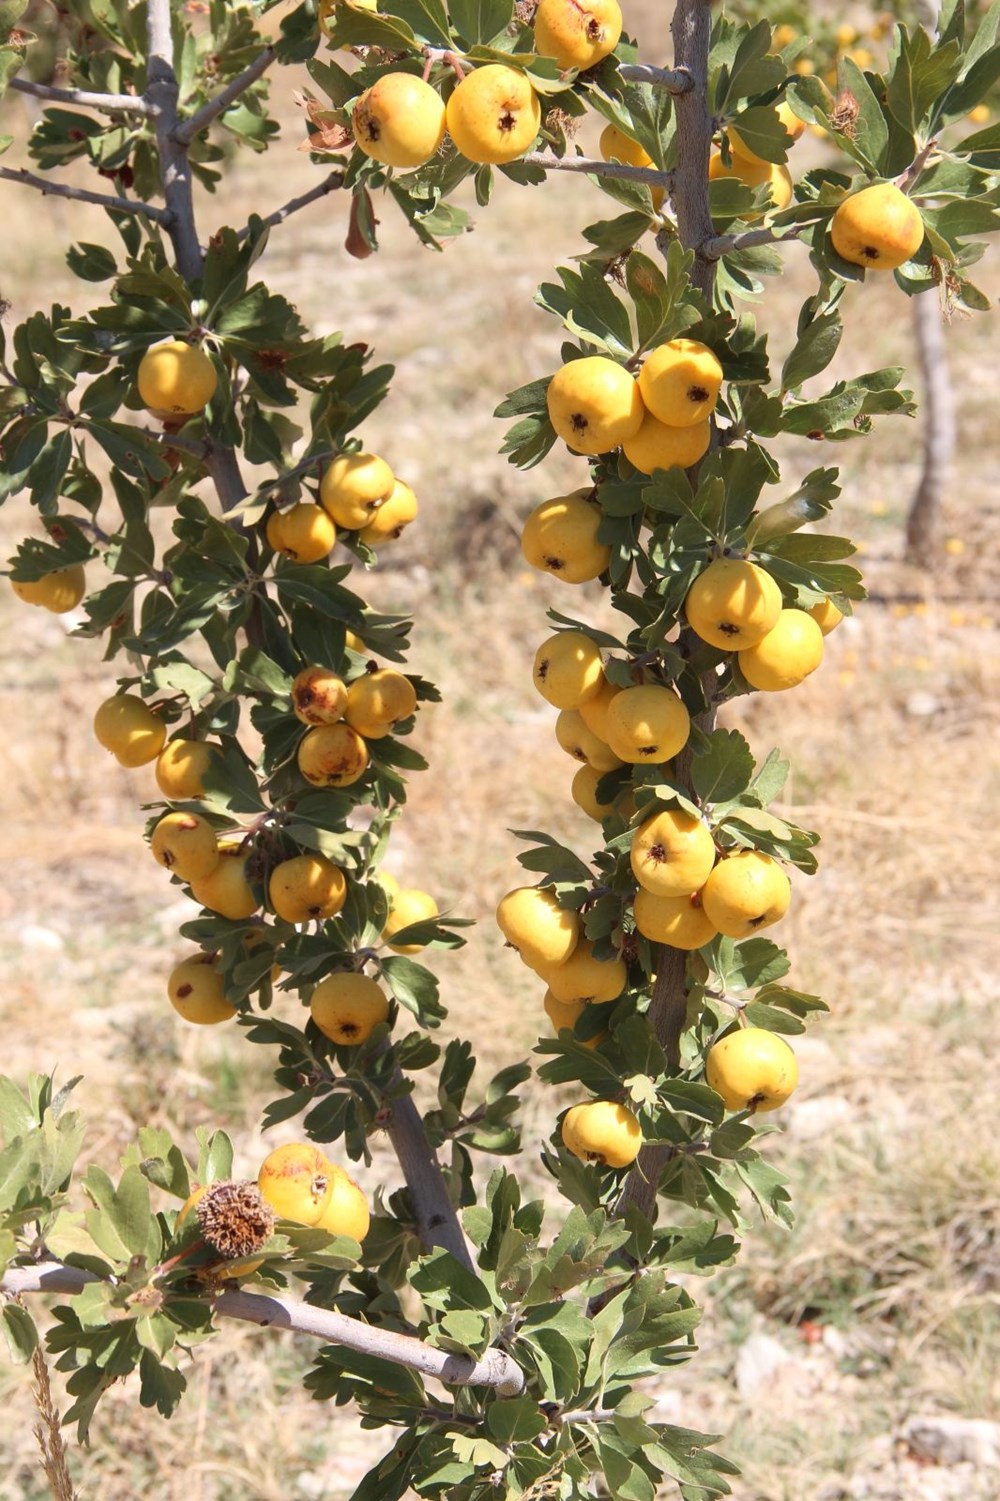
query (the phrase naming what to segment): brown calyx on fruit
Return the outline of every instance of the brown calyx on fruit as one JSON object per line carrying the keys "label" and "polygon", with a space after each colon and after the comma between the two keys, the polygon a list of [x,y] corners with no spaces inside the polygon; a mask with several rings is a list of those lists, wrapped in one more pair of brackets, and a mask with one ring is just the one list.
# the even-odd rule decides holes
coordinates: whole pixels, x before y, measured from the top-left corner
{"label": "brown calyx on fruit", "polygon": [[517,122],[515,116],[509,107],[506,107],[498,118],[497,127],[501,134],[510,133],[515,127]]}
{"label": "brown calyx on fruit", "polygon": [[565,560],[557,557],[546,556],[543,561],[546,568],[553,572],[560,572],[565,566]]}
{"label": "brown calyx on fruit", "polygon": [[689,388],[687,394],[688,398],[692,403],[699,404],[709,400],[709,392],[703,387],[695,385]]}
{"label": "brown calyx on fruit", "polygon": [[586,432],[589,424],[585,415],[579,412],[575,412],[571,414],[570,421],[574,431],[582,434]]}
{"label": "brown calyx on fruit", "polygon": [[274,1215],[255,1182],[248,1181],[223,1181],[212,1185],[198,1202],[195,1211],[204,1239],[226,1259],[242,1258],[253,1254],[262,1248],[273,1232]]}

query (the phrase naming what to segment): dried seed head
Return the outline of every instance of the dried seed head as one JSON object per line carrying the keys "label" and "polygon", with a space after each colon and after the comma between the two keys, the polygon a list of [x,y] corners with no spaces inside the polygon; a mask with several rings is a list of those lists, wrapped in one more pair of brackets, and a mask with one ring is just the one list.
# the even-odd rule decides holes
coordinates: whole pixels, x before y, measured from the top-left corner
{"label": "dried seed head", "polygon": [[196,1212],[204,1239],[226,1259],[244,1258],[260,1250],[271,1236],[274,1225],[274,1216],[254,1181],[222,1181],[212,1185],[196,1205]]}
{"label": "dried seed head", "polygon": [[830,126],[836,132],[842,134],[851,140],[855,139],[860,111],[860,105],[855,95],[850,91],[845,89],[838,95],[834,110],[830,116]]}

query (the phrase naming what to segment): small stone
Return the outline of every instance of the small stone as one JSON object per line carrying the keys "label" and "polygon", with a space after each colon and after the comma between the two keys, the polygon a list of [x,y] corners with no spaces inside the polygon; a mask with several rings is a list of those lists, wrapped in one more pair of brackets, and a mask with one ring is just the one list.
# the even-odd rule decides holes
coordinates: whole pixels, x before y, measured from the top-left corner
{"label": "small stone", "polygon": [[793,1358],[781,1343],[770,1335],[763,1332],[758,1332],[751,1335],[741,1346],[736,1360],[735,1379],[740,1396],[746,1400],[753,1400],[765,1385],[769,1385],[780,1368]]}
{"label": "small stone", "polygon": [[903,1426],[902,1440],[914,1456],[944,1466],[968,1463],[980,1468],[1000,1468],[1000,1424],[983,1420],[934,1415],[910,1418]]}
{"label": "small stone", "polygon": [[65,947],[65,942],[61,935],[52,929],[36,924],[25,924],[19,931],[21,946],[25,949],[34,951],[61,952]]}
{"label": "small stone", "polygon": [[905,712],[912,717],[930,717],[939,712],[942,706],[940,701],[933,693],[918,690],[908,696],[905,703]]}

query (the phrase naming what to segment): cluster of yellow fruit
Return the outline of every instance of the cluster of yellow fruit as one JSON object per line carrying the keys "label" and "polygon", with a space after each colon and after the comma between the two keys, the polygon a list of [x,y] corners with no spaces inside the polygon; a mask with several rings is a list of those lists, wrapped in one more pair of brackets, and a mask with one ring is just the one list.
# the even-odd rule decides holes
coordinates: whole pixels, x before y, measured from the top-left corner
{"label": "cluster of yellow fruit", "polygon": [[274,510],[266,523],[267,544],[292,562],[313,563],[329,555],[337,541],[338,529],[352,532],[369,547],[399,538],[406,526],[417,516],[418,504],[412,488],[394,474],[387,461],[375,454],[355,452],[338,456],[324,471],[320,484],[320,502],[300,501],[285,510]]}
{"label": "cluster of yellow fruit", "polygon": [[[740,134],[737,127],[730,127],[727,132],[730,151],[730,164],[726,166],[720,148],[714,148],[710,156],[709,167],[709,179],[735,178],[752,188],[768,185],[773,208],[780,211],[788,207],[793,198],[793,182],[788,166],[769,162],[753,151]],[[805,130],[805,122],[796,117],[787,102],[782,100],[775,106],[778,117],[793,142],[798,140]],[[748,219],[760,216],[748,215]]]}

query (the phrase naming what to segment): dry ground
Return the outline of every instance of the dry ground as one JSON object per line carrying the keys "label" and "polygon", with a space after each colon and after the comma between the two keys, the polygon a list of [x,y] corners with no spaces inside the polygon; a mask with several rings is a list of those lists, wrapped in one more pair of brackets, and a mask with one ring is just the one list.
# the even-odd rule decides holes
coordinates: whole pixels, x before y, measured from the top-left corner
{"label": "dry ground", "polygon": [[[1000,1489],[996,1472],[920,1466],[896,1440],[906,1417],[927,1412],[996,1419],[1000,1154],[989,1101],[998,1066],[997,821],[997,475],[995,318],[956,322],[950,337],[962,434],[944,522],[956,545],[928,575],[901,565],[901,527],[917,472],[918,427],[900,419],[832,456],[804,443],[783,446],[788,476],[839,459],[846,483],[837,526],[859,539],[877,599],[831,638],[824,669],[793,695],[755,700],[736,715],[760,755],[778,742],[794,763],[788,806],[823,835],[821,874],[798,882],[784,931],[800,987],[822,991],[833,1010],[799,1045],[804,1081],[773,1150],[790,1177],[799,1218],[793,1233],[758,1230],[737,1266],[704,1289],[703,1351],[661,1395],[664,1414],[725,1434],[724,1448],[744,1465],[739,1501],[988,1500]],[[518,874],[509,827],[544,827],[587,850],[594,830],[568,799],[570,773],[526,671],[550,604],[596,614],[604,607],[592,590],[569,591],[524,569],[517,548],[517,518],[579,473],[567,457],[522,476],[501,463],[492,408],[508,388],[553,367],[559,334],[531,302],[532,289],[580,245],[577,226],[608,211],[586,182],[555,177],[544,191],[502,186],[476,232],[439,255],[419,249],[385,206],[381,255],[359,264],[343,253],[344,207],[333,197],[276,233],[262,271],[319,328],[370,341],[399,370],[390,401],[369,422],[365,435],[419,491],[422,518],[365,588],[375,601],[416,614],[413,666],[439,681],[445,702],[424,712],[418,738],[431,763],[394,838],[392,868],[462,914],[483,919],[464,951],[439,963],[453,1031],[475,1038],[489,1067],[524,1056],[538,1032],[539,1002],[488,920],[496,899]],[[188,910],[142,849],[138,808],[153,779],[112,767],[90,738],[91,714],[114,680],[91,646],[68,639],[63,622],[19,605],[0,594],[0,690],[6,731],[0,755],[4,877],[0,890],[2,1069],[19,1077],[31,1068],[85,1075],[77,1099],[92,1121],[87,1155],[110,1163],[142,1122],[164,1122],[191,1141],[199,1123],[223,1124],[237,1141],[238,1167],[251,1172],[265,1150],[256,1124],[268,1069],[228,1032],[184,1028],[163,999],[164,974],[182,949],[175,932]],[[386,1439],[303,1399],[297,1383],[311,1343],[230,1328],[193,1362],[189,1398],[170,1425],[140,1412],[129,1386],[106,1401],[91,1451],[73,1455],[82,1496],[111,1501],[234,1501],[345,1497]],[[17,315],[55,298],[86,301],[61,262],[65,242],[104,234],[97,212],[16,198],[9,189],[2,290]],[[203,225],[240,220],[314,180],[285,90],[286,142],[264,161],[240,158],[222,198],[203,207]],[[914,360],[906,306],[891,283],[851,291],[838,374]],[[46,1495],[30,1433],[33,1411],[23,1373],[1,1368],[0,1501],[38,1501]],[[764,316],[782,353],[809,269],[795,250]],[[527,1159],[550,1129],[552,1098],[530,1087],[525,1102]],[[31,519],[17,502],[0,516],[4,554]],[[777,1341],[761,1368],[748,1363],[761,1332]]]}

